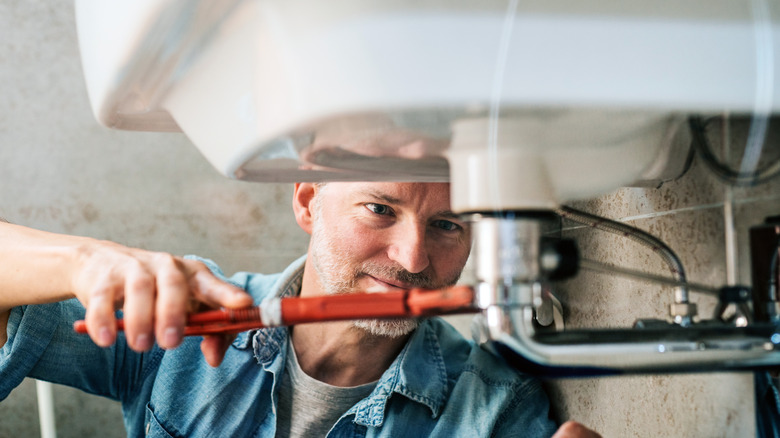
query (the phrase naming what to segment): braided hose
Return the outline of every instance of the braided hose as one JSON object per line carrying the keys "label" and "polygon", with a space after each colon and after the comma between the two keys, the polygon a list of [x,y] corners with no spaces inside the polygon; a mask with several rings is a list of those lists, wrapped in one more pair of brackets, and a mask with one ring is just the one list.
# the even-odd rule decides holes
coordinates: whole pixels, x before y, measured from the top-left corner
{"label": "braided hose", "polygon": [[[668,267],[675,280],[681,283],[686,283],[686,276],[681,261],[671,248],[659,239],[652,235],[639,229],[626,224],[591,214],[567,206],[563,206],[554,212],[562,217],[597,229],[626,237],[650,249],[661,257]],[[689,305],[689,295],[687,286],[676,286],[674,296],[675,304]]]}

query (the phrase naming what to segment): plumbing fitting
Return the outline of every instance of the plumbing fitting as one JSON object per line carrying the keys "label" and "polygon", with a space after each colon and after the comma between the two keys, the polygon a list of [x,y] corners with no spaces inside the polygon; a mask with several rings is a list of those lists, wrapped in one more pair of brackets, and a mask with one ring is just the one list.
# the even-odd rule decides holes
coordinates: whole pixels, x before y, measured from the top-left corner
{"label": "plumbing fitting", "polygon": [[660,256],[667,265],[672,275],[679,285],[675,287],[674,301],[670,306],[670,315],[675,323],[683,327],[691,325],[697,313],[696,303],[690,303],[688,287],[684,286],[686,279],[684,268],[679,258],[670,247],[659,239],[652,235],[632,226],[588,213],[567,206],[563,206],[555,211],[562,217],[603,231],[624,236],[650,249],[656,254]]}
{"label": "plumbing fitting", "polygon": [[[469,216],[473,238],[472,261],[477,306],[482,310],[472,331],[485,348],[503,357],[512,365],[524,371],[551,376],[572,376],[743,369],[780,364],[780,346],[771,339],[778,339],[776,326],[770,324],[752,324],[743,328],[714,320],[687,325],[664,321],[638,324],[637,328],[615,329],[581,329],[553,330],[539,325],[536,313],[542,300],[547,274],[544,247],[544,226],[547,221],[558,219],[548,211],[473,214]],[[686,293],[677,295],[672,312],[678,315],[692,317],[696,308],[687,301],[687,286],[682,269],[677,269],[675,279],[662,278],[664,284],[673,284]],[[724,299],[738,305],[744,303],[745,288],[735,292],[724,290]],[[665,259],[675,261],[670,250],[663,252]],[[708,293],[717,289],[704,287]]]}

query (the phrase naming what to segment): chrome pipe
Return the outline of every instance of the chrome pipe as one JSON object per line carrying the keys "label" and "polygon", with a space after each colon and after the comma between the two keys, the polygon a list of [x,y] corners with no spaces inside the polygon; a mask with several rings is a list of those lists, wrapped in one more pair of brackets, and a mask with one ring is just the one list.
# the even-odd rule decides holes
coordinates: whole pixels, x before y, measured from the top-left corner
{"label": "chrome pipe", "polygon": [[747,327],[737,327],[712,320],[684,326],[663,321],[635,328],[552,331],[539,329],[535,321],[535,309],[541,301],[545,272],[540,261],[544,223],[548,216],[539,213],[521,214],[476,214],[471,217],[474,245],[472,251],[477,306],[482,309],[481,323],[477,334],[478,339],[514,363],[532,368],[533,372],[575,375],[705,371],[756,368],[780,364],[780,328],[770,323],[752,324]]}

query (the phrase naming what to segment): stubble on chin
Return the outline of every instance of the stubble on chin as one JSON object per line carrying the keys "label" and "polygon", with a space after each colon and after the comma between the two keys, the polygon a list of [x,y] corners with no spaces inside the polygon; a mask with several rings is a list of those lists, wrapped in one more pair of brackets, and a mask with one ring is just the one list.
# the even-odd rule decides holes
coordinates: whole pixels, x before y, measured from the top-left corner
{"label": "stubble on chin", "polygon": [[[345,294],[358,292],[358,283],[360,278],[366,275],[371,275],[364,272],[365,267],[350,269],[345,262],[338,263],[338,259],[347,260],[347,258],[338,257],[338,253],[319,247],[324,240],[312,241],[311,262],[318,276],[322,288],[325,293],[330,295]],[[393,319],[372,319],[354,320],[352,327],[370,336],[379,337],[399,338],[413,332],[419,324],[418,319],[395,318]],[[379,274],[375,268],[370,268],[375,275]],[[386,275],[378,278],[388,278]]]}

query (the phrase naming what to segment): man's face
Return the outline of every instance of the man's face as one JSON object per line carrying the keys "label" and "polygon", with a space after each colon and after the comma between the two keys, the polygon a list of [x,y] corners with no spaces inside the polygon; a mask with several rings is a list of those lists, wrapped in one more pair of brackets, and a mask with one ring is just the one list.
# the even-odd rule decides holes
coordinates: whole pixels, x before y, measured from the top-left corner
{"label": "man's face", "polygon": [[[331,294],[358,292],[383,292],[416,287],[433,289],[455,284],[470,252],[470,237],[466,225],[449,210],[449,185],[428,183],[329,183],[320,187],[313,201],[312,209],[313,221],[310,257],[324,292]],[[354,325],[375,335],[396,337],[405,335],[416,328],[416,320],[399,319],[395,320],[358,320]]]}

